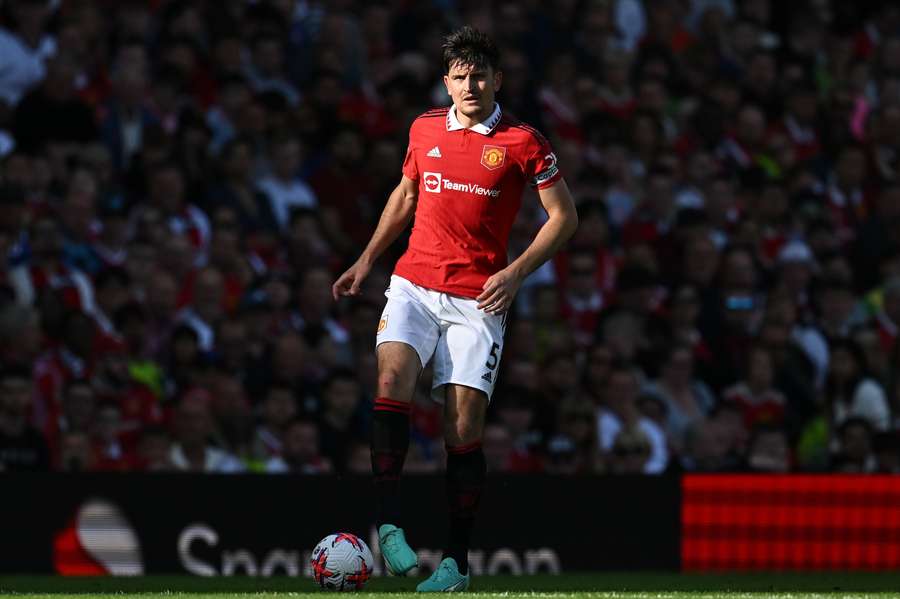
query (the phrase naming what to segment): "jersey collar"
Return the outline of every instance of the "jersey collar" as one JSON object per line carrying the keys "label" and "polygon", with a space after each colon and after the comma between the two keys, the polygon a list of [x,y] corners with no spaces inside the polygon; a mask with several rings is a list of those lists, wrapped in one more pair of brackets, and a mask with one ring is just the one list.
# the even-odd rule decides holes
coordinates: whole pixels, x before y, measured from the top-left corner
{"label": "jersey collar", "polygon": [[[480,134],[487,136],[492,132],[499,122],[502,114],[499,104],[495,102],[493,111],[489,117],[480,123],[473,125],[470,129]],[[456,109],[455,104],[450,107],[447,114],[446,125],[447,131],[453,131],[465,128],[459,121],[456,115]]]}

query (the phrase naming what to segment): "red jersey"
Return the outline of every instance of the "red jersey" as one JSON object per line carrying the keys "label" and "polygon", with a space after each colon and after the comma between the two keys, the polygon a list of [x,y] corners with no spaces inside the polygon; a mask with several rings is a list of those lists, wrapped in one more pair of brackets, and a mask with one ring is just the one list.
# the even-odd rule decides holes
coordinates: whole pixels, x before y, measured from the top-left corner
{"label": "red jersey", "polygon": [[486,279],[508,265],[507,248],[510,231],[521,204],[522,193],[526,183],[537,189],[549,188],[561,178],[556,162],[556,157],[546,139],[532,127],[502,113],[498,104],[488,120],[466,129],[457,120],[454,108],[438,108],[419,115],[410,128],[409,145],[403,167],[403,175],[418,183],[418,198],[414,224],[406,253],[397,262],[394,273],[422,287],[474,299],[481,293]]}

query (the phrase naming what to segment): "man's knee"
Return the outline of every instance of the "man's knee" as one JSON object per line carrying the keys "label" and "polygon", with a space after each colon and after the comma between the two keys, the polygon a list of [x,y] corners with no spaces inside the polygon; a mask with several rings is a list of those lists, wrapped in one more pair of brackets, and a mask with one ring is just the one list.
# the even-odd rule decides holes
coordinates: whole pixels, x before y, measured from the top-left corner
{"label": "man's knee", "polygon": [[[404,373],[402,369],[391,366],[379,369],[378,380],[378,386],[380,391],[384,394],[392,397],[396,394],[403,394],[414,382],[414,378],[409,375],[408,371]],[[403,400],[406,398],[396,397],[397,400]]]}
{"label": "man's knee", "polygon": [[379,348],[378,359],[378,389],[379,395],[386,396],[399,401],[411,401],[419,370],[418,357],[414,350],[405,346],[398,346],[388,344]]}

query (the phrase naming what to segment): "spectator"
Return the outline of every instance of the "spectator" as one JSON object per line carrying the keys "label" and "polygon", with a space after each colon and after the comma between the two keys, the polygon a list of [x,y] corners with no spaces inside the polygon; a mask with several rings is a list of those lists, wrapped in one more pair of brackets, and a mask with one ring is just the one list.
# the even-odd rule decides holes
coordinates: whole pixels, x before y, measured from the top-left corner
{"label": "spectator", "polygon": [[[281,224],[276,218],[277,214],[265,194],[256,189],[253,179],[252,164],[253,150],[251,140],[244,138],[230,140],[224,147],[221,154],[221,168],[223,179],[213,187],[207,199],[208,211],[220,206],[228,206],[235,212],[241,231],[246,235],[262,236],[276,232]],[[293,165],[293,170],[297,171],[297,165]]]}
{"label": "spectator", "polygon": [[876,470],[876,461],[872,449],[872,427],[869,421],[862,418],[852,417],[843,421],[837,430],[837,449],[834,456],[832,470],[837,472],[850,473],[869,473]]}
{"label": "spectator", "polygon": [[576,335],[576,341],[581,347],[590,345],[604,301],[603,297],[596,283],[598,266],[595,254],[584,252],[578,252],[569,254],[567,277],[568,280],[564,294],[562,313],[571,323]]}
{"label": "spectator", "polygon": [[174,236],[183,236],[188,240],[194,253],[194,265],[201,264],[210,241],[211,229],[208,216],[186,197],[185,177],[181,167],[173,162],[163,162],[149,168],[148,207],[158,210],[166,229]]}
{"label": "spectator", "polygon": [[131,449],[123,441],[121,434],[121,411],[117,403],[107,402],[99,405],[97,409],[93,429],[94,444],[96,459],[96,469],[104,471],[124,471],[133,468],[134,458]]}
{"label": "spectator", "polygon": [[749,442],[747,458],[747,467],[752,472],[775,473],[785,473],[791,470],[788,440],[783,430],[764,425],[754,430]]}
{"label": "spectator", "polygon": [[853,324],[856,299],[851,286],[847,283],[836,279],[822,281],[816,294],[818,299],[820,317],[818,321],[824,335],[832,339],[849,337]]}
{"label": "spectator", "polygon": [[604,405],[597,410],[597,436],[600,450],[605,456],[611,452],[616,439],[620,432],[626,429],[639,431],[649,440],[651,447],[651,454],[644,464],[644,474],[659,474],[666,468],[668,461],[668,451],[665,433],[652,421],[640,414],[637,405],[638,383],[634,370],[625,363],[618,363],[612,369],[609,376]]}
{"label": "spectator", "polygon": [[119,409],[118,420],[118,432],[128,444],[133,445],[143,427],[159,424],[163,419],[163,412],[159,397],[162,392],[162,377],[158,366],[128,353],[119,350],[106,353],[98,364],[96,373],[91,382],[99,401],[113,404]]}
{"label": "spectator", "polygon": [[111,192],[108,196],[101,199],[97,213],[99,220],[99,232],[93,243],[93,250],[100,262],[100,268],[125,267],[129,249],[128,228],[128,207],[122,195]]}
{"label": "spectator", "polygon": [[103,118],[101,124],[102,136],[111,155],[114,168],[118,171],[126,171],[135,157],[141,152],[148,129],[159,125],[158,118],[151,111],[148,105],[149,85],[144,47],[138,46],[132,54],[120,53],[112,69],[111,78],[112,93],[110,99],[103,108]]}
{"label": "spectator", "polygon": [[9,303],[0,312],[0,361],[6,368],[30,371],[42,348],[42,336],[40,314],[33,308],[17,304]]}
{"label": "spectator", "polygon": [[211,353],[215,345],[215,328],[224,316],[225,288],[225,283],[221,272],[214,267],[207,267],[198,272],[193,287],[191,304],[180,313],[179,319],[196,333],[200,352]]}
{"label": "spectator", "polygon": [[97,412],[97,398],[94,390],[87,379],[77,379],[69,382],[64,389],[62,399],[62,411],[58,421],[52,425],[47,434],[51,442],[58,442],[60,435],[71,432],[80,432],[88,434],[92,433],[96,422]]}
{"label": "spectator", "polygon": [[550,438],[547,447],[547,458],[544,464],[544,471],[550,474],[559,475],[574,475],[585,471],[586,466],[581,455],[572,439],[564,435],[555,435]]}
{"label": "spectator", "polygon": [[342,468],[347,462],[346,453],[352,439],[361,438],[366,428],[360,417],[360,408],[361,391],[353,373],[348,370],[337,370],[330,373],[322,386],[320,423],[322,453],[338,468]]}
{"label": "spectator", "polygon": [[816,413],[817,407],[813,365],[805,353],[790,336],[790,326],[776,319],[767,319],[761,324],[757,337],[758,341],[769,353],[772,358],[775,374],[774,387],[785,396],[785,424],[791,436],[797,435],[802,427]]}
{"label": "spectator", "polygon": [[512,436],[503,425],[489,424],[484,427],[483,446],[488,472],[516,472],[514,445]]}
{"label": "spectator", "polygon": [[613,363],[613,354],[607,346],[597,343],[588,350],[584,367],[581,386],[587,397],[596,405],[602,403],[604,396],[604,392]]}
{"label": "spectator", "polygon": [[[141,298],[146,306],[147,322],[147,336],[141,353],[150,356],[165,357],[165,346],[169,345],[171,336],[178,323],[176,315],[178,291],[174,277],[163,269],[159,268],[151,270],[146,276],[145,298]],[[132,270],[132,279],[135,278]]]}
{"label": "spectator", "polygon": [[70,431],[63,434],[59,442],[58,469],[69,472],[86,472],[94,470],[96,460],[89,434],[82,431]]}
{"label": "spectator", "polygon": [[332,316],[333,304],[330,288],[330,274],[324,267],[312,267],[305,274],[297,289],[297,310],[291,314],[291,324],[318,353],[325,367],[348,366],[350,361],[350,339],[345,327]]}
{"label": "spectator", "polygon": [[210,444],[209,439],[213,432],[213,420],[209,405],[209,398],[203,394],[193,393],[185,396],[178,404],[173,415],[174,439],[170,452],[170,460],[177,470],[184,471],[215,473],[235,473],[243,471],[244,467],[238,459],[229,453]]}
{"label": "spectator", "polygon": [[684,285],[674,290],[672,295],[669,321],[673,340],[677,343],[690,347],[695,361],[701,368],[701,376],[703,367],[708,369],[713,359],[710,348],[699,328],[699,319],[701,311],[700,295],[697,289],[690,285]]}
{"label": "spectator", "polygon": [[75,62],[75,56],[55,55],[46,61],[46,76],[41,85],[21,98],[13,116],[14,124],[13,132],[21,148],[28,151],[34,151],[48,144],[86,143],[96,138],[97,133],[95,121],[90,107],[77,96],[75,86],[78,66]]}
{"label": "spectator", "polygon": [[137,455],[136,466],[138,470],[149,472],[163,472],[174,471],[175,467],[171,460],[171,439],[165,428],[158,426],[148,426],[142,430],[140,439],[137,445]]}
{"label": "spectator", "polygon": [[259,180],[258,186],[268,199],[270,209],[282,231],[286,230],[289,224],[291,211],[296,208],[315,209],[319,204],[315,193],[298,175],[304,154],[304,149],[299,139],[287,136],[276,140],[272,146],[272,174]]}
{"label": "spectator", "polygon": [[334,262],[335,255],[323,229],[319,215],[316,211],[302,208],[296,208],[291,211],[286,243],[286,259],[289,265],[299,273],[315,265],[330,264]]}
{"label": "spectator", "polygon": [[23,471],[47,471],[50,467],[50,455],[44,436],[28,423],[28,413],[31,402],[32,386],[30,373],[26,371],[8,369],[0,373],[0,471],[8,472]]}
{"label": "spectator", "polygon": [[282,384],[293,389],[296,394],[305,393],[308,376],[309,348],[300,336],[292,332],[287,332],[275,339],[271,348],[271,357],[269,361],[267,381],[271,384]]}
{"label": "spectator", "polygon": [[721,472],[733,469],[734,465],[729,463],[728,446],[726,432],[715,420],[702,419],[691,422],[685,433],[683,451],[681,455],[681,465],[686,471],[695,472]]}
{"label": "spectator", "polygon": [[302,420],[295,420],[286,427],[283,455],[270,458],[266,465],[266,471],[272,473],[285,473],[290,472],[304,474],[324,474],[333,471],[332,462],[320,452],[319,443],[319,430],[314,422]]}
{"label": "spectator", "polygon": [[894,432],[877,433],[873,438],[873,450],[876,461],[876,471],[883,474],[896,474],[900,473],[900,437]]}
{"label": "spectator", "polygon": [[282,94],[290,106],[296,106],[299,101],[299,93],[289,81],[285,72],[284,59],[285,55],[284,40],[277,33],[264,31],[259,33],[253,41],[251,49],[252,60],[246,67],[246,76],[257,93],[272,91]]}
{"label": "spectator", "polygon": [[99,341],[107,350],[121,345],[122,341],[120,333],[116,328],[113,317],[129,300],[130,278],[125,270],[120,268],[110,268],[99,273],[95,279],[94,284],[96,300],[92,315],[96,323],[99,335]]}
{"label": "spectator", "polygon": [[546,355],[539,369],[545,374],[539,380],[540,387],[539,402],[537,406],[537,413],[538,419],[536,423],[542,426],[542,431],[545,435],[551,432],[559,412],[560,406],[564,403],[576,400],[578,396],[578,373],[574,353],[566,349]]}
{"label": "spectator", "polygon": [[[563,404],[560,408],[556,433],[549,441],[552,467],[548,469],[571,474],[577,473],[582,474],[594,472],[599,458],[594,409],[591,404],[580,400],[575,400]],[[560,450],[555,456],[552,450],[554,447]]]}
{"label": "spectator", "polygon": [[369,446],[362,442],[355,442],[348,451],[347,460],[345,467],[346,474],[361,476],[369,476],[371,473],[371,458]]}
{"label": "spectator", "polygon": [[292,389],[282,385],[273,385],[267,392],[266,396],[261,405],[261,422],[256,428],[252,452],[254,457],[262,460],[281,455],[284,450],[284,441],[287,425],[293,421],[297,414],[297,402]]}
{"label": "spectator", "polygon": [[65,315],[63,322],[63,332],[62,343],[57,347],[49,349],[36,360],[33,374],[36,387],[35,402],[32,413],[34,424],[51,435],[61,414],[61,405],[63,393],[70,383],[76,379],[89,380],[93,373],[96,362],[94,351],[94,323],[84,312],[74,311]]}
{"label": "spectator", "polygon": [[651,443],[645,434],[640,429],[628,428],[620,430],[615,438],[608,458],[609,472],[613,474],[640,474],[646,472],[647,463],[650,458],[652,450]]}
{"label": "spectator", "polygon": [[251,100],[251,91],[244,77],[236,73],[231,73],[224,76],[219,83],[218,102],[206,112],[206,125],[211,133],[209,149],[213,154],[218,154],[222,149],[237,133],[237,127],[242,111]]}
{"label": "spectator", "polygon": [[245,320],[237,318],[221,320],[215,333],[216,343],[214,361],[217,368],[222,371],[232,373],[245,383],[249,377],[248,364],[252,353],[247,346],[248,328]]}
{"label": "spectator", "polygon": [[780,426],[784,424],[785,401],[783,394],[773,387],[774,379],[774,370],[771,356],[763,347],[754,346],[747,353],[747,365],[744,378],[737,384],[725,390],[722,397],[724,401],[736,404],[742,412],[744,425],[749,432],[760,425]]}
{"label": "spectator", "polygon": [[886,431],[890,425],[890,414],[885,393],[881,385],[869,377],[865,356],[858,344],[850,340],[837,340],[832,345],[831,365],[825,390],[826,404],[831,409],[832,426],[839,427],[847,420],[852,417],[864,419],[874,431]]}
{"label": "spectator", "polygon": [[369,192],[367,181],[356,176],[362,167],[364,147],[359,133],[354,127],[344,127],[335,132],[329,147],[328,160],[323,168],[311,177],[309,183],[322,205],[323,225],[330,242],[344,252],[353,245],[363,245],[368,238],[371,224],[359,216],[366,213],[367,196]]}
{"label": "spectator", "polygon": [[3,77],[0,81],[1,98],[5,105],[15,107],[28,90],[43,79],[46,73],[45,60],[55,54],[56,43],[53,37],[44,30],[51,15],[50,7],[45,2],[35,2],[26,0],[10,3],[13,28],[0,27],[0,53]]}
{"label": "spectator", "polygon": [[190,388],[200,383],[205,370],[206,364],[201,353],[197,334],[195,330],[186,325],[181,325],[172,332],[169,349],[166,353],[170,361],[166,366],[166,372],[169,377],[165,380],[166,394],[170,397],[179,397]]}
{"label": "spectator", "polygon": [[[539,429],[537,401],[533,393],[520,387],[508,386],[496,393],[495,410],[497,424],[511,440],[511,449],[508,461],[497,455],[498,467],[502,464],[511,471],[522,472],[540,471],[540,446],[544,440],[544,433]],[[505,445],[504,434],[495,432],[498,451],[501,455],[505,455]]]}
{"label": "spectator", "polygon": [[693,365],[693,355],[690,347],[675,344],[662,357],[659,377],[644,386],[642,393],[657,397],[666,405],[667,421],[667,432],[675,447],[683,446],[686,430],[692,422],[702,419],[710,414],[715,404],[715,398],[707,386],[701,381],[694,378]]}
{"label": "spectator", "polygon": [[242,460],[250,459],[254,432],[251,407],[240,381],[233,374],[220,372],[211,374],[205,383],[206,387],[211,391],[210,405],[215,424],[215,431],[213,436],[217,445],[227,450]]}
{"label": "spectator", "polygon": [[67,308],[79,308],[87,312],[92,312],[94,303],[93,288],[88,277],[78,269],[67,266],[64,261],[63,249],[64,239],[60,225],[50,217],[41,217],[32,223],[29,234],[31,245],[31,262],[15,266],[9,273],[8,277],[19,302],[28,305],[34,304],[37,296],[45,292],[57,294]]}

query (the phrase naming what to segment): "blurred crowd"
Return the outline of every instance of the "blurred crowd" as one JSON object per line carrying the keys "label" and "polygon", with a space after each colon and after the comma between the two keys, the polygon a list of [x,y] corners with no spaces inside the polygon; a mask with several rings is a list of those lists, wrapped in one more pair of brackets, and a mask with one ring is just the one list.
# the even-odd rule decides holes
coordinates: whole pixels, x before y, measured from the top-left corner
{"label": "blurred crowd", "polygon": [[[362,250],[400,173],[410,122],[425,109],[449,102],[441,82],[440,37],[464,23],[493,34],[503,52],[502,108],[538,128],[550,139],[579,208],[580,228],[561,253],[525,281],[511,316],[483,444],[491,471],[573,474],[702,471],[900,472],[900,5],[892,2],[729,0],[5,0],[0,6],[0,250],[6,257],[0,272],[0,470],[369,473],[368,422],[377,376],[373,343],[389,274],[405,243],[401,238],[382,259],[357,298],[332,301],[331,282]],[[430,372],[425,369],[415,401],[407,473],[443,469],[440,407],[429,400]],[[509,241],[513,257],[526,248],[545,215],[529,193]]]}

